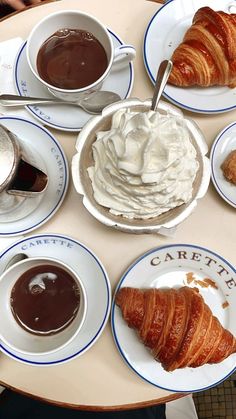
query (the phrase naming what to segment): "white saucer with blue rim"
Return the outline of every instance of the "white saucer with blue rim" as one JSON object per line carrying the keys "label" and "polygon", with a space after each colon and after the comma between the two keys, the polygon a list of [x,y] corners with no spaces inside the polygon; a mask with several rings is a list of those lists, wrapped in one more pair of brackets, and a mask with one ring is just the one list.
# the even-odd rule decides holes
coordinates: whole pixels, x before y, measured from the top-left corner
{"label": "white saucer with blue rim", "polygon": [[227,203],[236,208],[236,185],[232,184],[231,182],[227,181],[223,174],[222,167],[221,169],[222,164],[231,151],[236,150],[236,123],[232,123],[223,129],[216,138],[211,148],[210,156],[211,172],[211,178],[216,190],[219,194]]}
{"label": "white saucer with blue rim", "polygon": [[[151,19],[147,26],[144,37],[143,54],[144,63],[148,74],[153,84],[155,84],[157,70],[161,62],[165,59],[170,59],[174,51],[181,42],[188,28],[191,26],[193,17],[197,10],[202,7],[207,6],[215,10],[221,10],[227,13],[235,13],[236,7],[235,2],[222,0],[170,0],[163,5],[155,14]],[[236,105],[235,96],[236,89],[225,86],[201,87],[190,87],[184,88],[167,84],[163,92],[164,97],[176,105],[190,111],[207,114],[212,114],[226,112],[235,109]]]}
{"label": "white saucer with blue rim", "polygon": [[[59,130],[75,132],[80,131],[84,125],[89,119],[91,115],[80,108],[75,106],[67,105],[54,106],[52,105],[39,105],[35,106],[27,106],[26,108],[31,114],[45,125]],[[14,80],[17,91],[21,96],[48,97],[52,97],[47,90],[33,75],[28,65],[26,57],[26,42],[25,42],[18,53],[16,59],[14,71]],[[124,65],[123,69],[113,69],[103,84],[102,89],[115,92],[123,99],[127,98],[130,94],[133,84],[134,75],[133,64],[131,63]],[[109,30],[115,48],[116,47],[122,45],[123,42],[116,34]]]}
{"label": "white saucer with blue rim", "polygon": [[[236,324],[235,320],[236,312],[235,302],[236,294],[236,287],[229,287],[229,281],[236,281],[236,273],[234,267],[222,257],[211,250],[198,246],[186,244],[174,244],[157,248],[146,253],[133,263],[122,277],[118,285],[115,293],[122,287],[136,287],[141,289],[156,288],[177,288],[184,286],[197,287],[205,302],[223,326],[236,336]],[[165,371],[159,362],[154,359],[149,351],[141,342],[135,331],[128,327],[123,318],[120,310],[115,304],[115,294],[114,296],[111,313],[112,331],[118,350],[130,368],[143,379],[153,385],[169,391],[190,393],[204,390],[217,385],[233,373],[236,367],[236,352],[218,364],[206,364],[197,368],[186,367],[169,372]],[[203,279],[212,279],[212,285],[202,287]],[[189,272],[194,279],[189,283]]]}
{"label": "white saucer with blue rim", "polygon": [[[28,147],[33,155],[38,157],[43,166],[42,168],[48,176],[48,185],[46,191],[37,198],[26,199],[21,205],[17,207],[11,212],[0,215],[0,237],[21,235],[29,232],[39,227],[49,220],[54,215],[61,205],[65,197],[68,188],[69,174],[68,165],[65,154],[57,141],[49,131],[41,126],[31,121],[21,117],[11,116],[1,116],[0,123],[16,134],[20,142],[24,143],[24,146]],[[30,211],[28,211],[28,205],[32,205]]]}
{"label": "white saucer with blue rim", "polygon": [[53,365],[63,363],[83,354],[97,341],[105,327],[110,313],[111,297],[111,289],[109,280],[106,272],[102,264],[95,254],[88,248],[78,241],[68,236],[53,234],[41,234],[27,237],[11,245],[4,251],[0,255],[0,276],[6,265],[15,254],[20,253],[24,253],[31,257],[44,256],[56,258],[66,263],[77,272],[83,283],[87,297],[87,311],[84,323],[78,335],[66,346],[50,354],[34,355],[26,355],[10,348],[4,343],[0,342],[0,348],[4,353],[17,360],[27,364],[43,366]]}

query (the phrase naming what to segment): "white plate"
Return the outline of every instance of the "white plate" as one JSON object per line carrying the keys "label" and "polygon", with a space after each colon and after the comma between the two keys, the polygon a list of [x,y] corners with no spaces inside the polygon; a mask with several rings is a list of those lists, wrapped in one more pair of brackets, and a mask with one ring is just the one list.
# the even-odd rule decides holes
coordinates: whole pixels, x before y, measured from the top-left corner
{"label": "white plate", "polygon": [[[198,287],[201,294],[213,313],[219,320],[223,326],[236,335],[236,308],[235,304],[236,294],[236,287],[231,284],[236,283],[236,274],[234,268],[220,256],[210,250],[197,246],[185,244],[177,244],[162,247],[152,250],[139,258],[127,271],[120,280],[116,291],[120,288],[126,286],[141,288],[152,288],[171,287],[187,285],[185,276],[189,272],[194,272],[196,279],[211,278],[217,284],[218,289],[211,287],[206,288]],[[119,308],[115,306],[113,301],[111,318],[113,334],[118,348],[125,361],[141,378],[156,386],[170,391],[181,392],[191,392],[202,391],[217,384],[225,379],[234,371],[236,363],[236,354],[232,355],[222,362],[214,365],[206,365],[196,368],[189,368],[179,369],[172,372],[166,372],[158,362],[153,359],[148,349],[141,343],[134,330],[130,329],[123,319]],[[221,306],[227,299],[229,306],[225,309]]]}
{"label": "white plate", "polygon": [[222,198],[232,206],[236,208],[236,186],[225,179],[221,166],[224,161],[228,155],[232,150],[236,150],[236,122],[228,126],[221,131],[214,142],[212,146],[210,154],[211,170],[211,178],[214,185],[217,191]]}
{"label": "white plate", "polygon": [[[194,14],[201,7],[208,6],[217,11],[219,10],[236,13],[236,6],[233,1],[217,0],[171,0],[160,8],[150,21],[146,30],[144,40],[143,54],[145,67],[152,82],[155,83],[157,70],[161,61],[165,59],[169,59],[176,48],[181,42],[186,31],[191,25]],[[236,107],[236,89],[232,89],[227,87],[215,87],[203,88],[199,87],[181,88],[167,84],[164,91],[164,97],[176,105],[191,111],[196,112],[209,114],[230,111]]]}
{"label": "white plate", "polygon": [[[61,147],[57,141],[49,131],[41,126],[29,120],[20,117],[10,116],[0,117],[0,123],[18,136],[20,141],[30,149],[31,153],[38,157],[45,167],[44,168],[48,176],[48,186],[44,194],[39,198],[34,198],[36,204],[31,208],[31,212],[26,216],[24,214],[24,206],[29,205],[29,200],[23,202],[23,204],[12,213],[0,217],[0,236],[14,236],[23,234],[33,230],[44,224],[56,213],[63,201],[67,190],[69,178],[68,164],[64,153]],[[34,201],[30,202],[33,206]]]}
{"label": "white plate", "polygon": [[101,334],[106,324],[110,312],[111,292],[109,280],[106,272],[102,264],[93,252],[81,243],[67,236],[51,234],[35,235],[19,241],[9,247],[0,254],[0,274],[3,272],[4,268],[13,255],[17,253],[25,253],[30,257],[41,256],[54,257],[71,266],[79,275],[84,285],[87,296],[87,314],[82,328],[78,335],[65,347],[51,354],[43,355],[24,355],[17,351],[14,351],[6,345],[1,343],[0,347],[2,351],[11,357],[24,363],[36,365],[53,365],[65,362],[82,354],[86,351],[94,344]]}
{"label": "white plate", "polygon": [[[66,131],[76,132],[81,130],[83,126],[89,119],[92,116],[78,107],[62,105],[58,106],[48,105],[38,105],[36,106],[26,106],[26,109],[36,118],[40,120],[43,124],[56,129]],[[16,88],[19,94],[23,96],[46,97],[52,97],[47,90],[33,75],[28,65],[26,58],[26,41],[21,48],[16,58],[14,73],[14,79]],[[103,84],[102,89],[112,91],[120,95],[121,99],[124,99],[128,97],[131,91],[133,84],[133,64],[129,63],[121,69],[112,71]],[[116,47],[123,44],[123,41],[115,34],[109,30],[114,46]]]}

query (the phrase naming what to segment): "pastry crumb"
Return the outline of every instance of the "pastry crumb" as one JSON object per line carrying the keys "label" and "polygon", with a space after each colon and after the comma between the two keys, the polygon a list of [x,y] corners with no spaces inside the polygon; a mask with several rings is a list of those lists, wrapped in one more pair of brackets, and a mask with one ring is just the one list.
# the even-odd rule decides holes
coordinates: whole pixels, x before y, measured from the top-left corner
{"label": "pastry crumb", "polygon": [[204,280],[194,280],[194,282],[197,286],[198,285],[202,287],[206,287],[205,288],[209,287],[209,283],[208,285],[205,281],[204,283]]}
{"label": "pastry crumb", "polygon": [[218,289],[218,287],[216,283],[215,284],[215,280],[214,282],[211,278],[204,278],[204,282],[205,282],[210,286],[211,286],[216,289]]}
{"label": "pastry crumb", "polygon": [[189,284],[195,280],[195,278],[193,272],[188,272],[186,275],[186,279],[188,284]]}
{"label": "pastry crumb", "polygon": [[228,307],[229,305],[228,301],[224,301],[226,302],[222,303],[222,308],[224,309]]}
{"label": "pastry crumb", "polygon": [[187,273],[186,274],[186,281],[188,285],[192,283],[201,287],[206,288],[210,286],[216,289],[218,289],[218,287],[216,283],[212,279],[207,277],[203,279],[196,279],[193,272],[189,272]]}

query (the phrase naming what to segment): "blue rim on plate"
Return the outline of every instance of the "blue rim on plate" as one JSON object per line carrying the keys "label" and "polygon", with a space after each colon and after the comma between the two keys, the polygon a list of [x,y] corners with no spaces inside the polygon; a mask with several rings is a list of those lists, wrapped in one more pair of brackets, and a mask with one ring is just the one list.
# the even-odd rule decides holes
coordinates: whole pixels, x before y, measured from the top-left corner
{"label": "blue rim on plate", "polygon": [[[172,6],[179,0],[169,0],[163,4],[154,15],[149,22],[144,35],[143,48],[143,59],[146,70],[150,79],[153,84],[155,84],[156,75],[151,67],[150,62],[147,51],[147,43],[149,42],[150,32],[154,26],[158,27],[158,22],[155,21],[161,18],[162,11],[166,12],[166,8],[170,8],[169,12],[169,16],[173,16]],[[195,106],[191,106],[181,101],[176,99],[174,91],[173,90],[171,94],[167,92],[171,89],[182,89],[184,88],[179,88],[167,84],[163,92],[163,96],[172,103],[180,107],[189,111],[205,114],[214,114],[227,112],[232,110],[236,108],[236,104],[232,96],[231,102],[233,103],[232,105],[219,108],[217,106],[218,101],[216,96],[215,107],[210,107],[202,108]],[[205,6],[210,5],[214,6],[214,0],[207,0],[203,2]],[[162,59],[171,58],[163,55]],[[230,93],[233,89],[228,88]],[[160,29],[160,37],[161,35],[161,27]],[[207,94],[205,97],[207,101]],[[222,0],[222,5],[224,1]],[[200,4],[199,8],[202,6]],[[188,87],[184,89],[189,89]],[[187,2],[189,1],[185,0]]]}
{"label": "blue rim on plate", "polygon": [[[43,106],[36,105],[39,111],[35,111],[33,106],[26,106],[26,108],[33,116],[39,120],[44,124],[53,128],[70,132],[77,132],[82,129],[83,125],[79,125],[72,128],[62,124],[56,124],[49,120],[45,117],[41,116],[40,110]],[[22,55],[25,51],[27,40],[21,47],[17,55],[14,68],[14,75],[15,85],[18,92],[22,97],[23,88],[20,87],[19,80],[19,63],[22,57]],[[127,82],[127,87],[125,92],[120,99],[125,99],[130,95],[133,84],[134,76],[133,64],[131,62],[126,66],[129,70],[129,76]],[[120,45],[124,44],[122,40],[113,32],[109,28],[108,30],[112,37],[114,41]],[[83,114],[88,115],[88,120],[91,116],[81,109],[80,110]],[[35,83],[40,83],[36,80],[35,78]],[[31,94],[27,90],[27,95]],[[104,85],[107,83],[105,79]],[[114,88],[114,92],[118,89]],[[80,118],[77,117],[76,120]],[[108,78],[109,80],[109,75]],[[45,90],[46,92],[46,87]],[[42,114],[43,116],[43,111]],[[62,119],[63,121],[63,116]]]}
{"label": "blue rim on plate", "polygon": [[[229,133],[232,128],[235,128],[234,138],[236,138],[236,123],[232,123],[223,129],[216,138],[211,148],[210,154],[211,170],[211,178],[216,190],[219,194],[227,203],[236,208],[236,186],[231,184],[223,177],[223,173],[220,168],[221,166],[216,163],[217,167],[215,167],[215,162],[217,158],[218,152],[217,148],[221,145],[225,145],[225,137],[227,133]],[[224,152],[225,156],[221,152],[220,155],[222,160],[221,164],[224,160],[224,159],[231,150]],[[232,198],[233,193],[230,195],[229,193],[230,189],[234,189],[234,201]],[[234,149],[236,149],[236,139],[235,144]]]}
{"label": "blue rim on plate", "polygon": [[[51,218],[56,212],[62,204],[66,194],[68,188],[69,180],[69,172],[68,163],[64,152],[58,141],[55,138],[47,129],[36,123],[21,117],[9,116],[0,116],[0,122],[9,121],[17,121],[25,123],[30,125],[43,132],[52,142],[56,147],[61,158],[63,163],[64,175],[64,183],[58,199],[53,208],[35,224],[30,224],[30,216],[28,216],[29,224],[23,230],[20,222],[18,222],[19,226],[17,230],[9,232],[1,232],[1,226],[0,229],[0,237],[7,237],[14,236],[22,234],[27,233],[37,228],[43,224]],[[45,194],[48,192],[46,190]],[[39,207],[41,205],[39,202]],[[13,222],[10,224],[14,224]]]}
{"label": "blue rim on plate", "polygon": [[[93,334],[80,350],[77,350],[76,339],[80,339],[81,343],[81,336],[88,320],[89,314],[87,314],[83,327],[78,336],[70,343],[66,347],[59,350],[50,355],[44,355],[34,356],[35,360],[32,360],[32,356],[26,355],[21,355],[18,351],[13,351],[1,342],[0,345],[0,349],[9,356],[24,363],[32,365],[54,365],[63,363],[81,355],[93,345],[101,334],[105,327],[110,313],[111,299],[111,289],[109,279],[104,267],[95,254],[86,246],[80,242],[68,236],[57,234],[42,234],[38,235],[33,235],[15,242],[6,249],[0,254],[0,262],[5,264],[4,259],[8,257],[8,253],[13,254],[9,257],[11,258],[17,248],[25,252],[25,246],[29,256],[37,255],[37,251],[42,257],[41,249],[42,241],[45,241],[46,251],[48,257],[49,241],[54,246],[56,241],[61,241],[61,248],[65,243],[64,254],[61,260],[65,259],[69,257],[69,253],[65,256],[66,252],[71,252],[72,247],[76,246],[76,252],[80,251],[85,254],[90,260],[89,269],[97,268],[102,282],[96,285],[103,288],[106,303],[102,309],[103,314],[96,330],[94,330]],[[88,309],[92,313],[94,310],[88,298]],[[86,282],[83,276],[83,281],[87,294],[88,292]],[[48,361],[44,360],[49,356],[56,359]],[[62,354],[66,351],[72,352],[66,356]],[[40,250],[35,250],[37,245],[40,247]],[[75,348],[68,349],[70,346]],[[70,260],[66,262],[70,264]],[[5,269],[1,268],[1,272]],[[94,282],[92,287],[95,287]],[[72,267],[77,270],[75,266]],[[28,244],[29,250],[27,247]]]}
{"label": "blue rim on plate", "polygon": [[[161,382],[155,382],[149,379],[145,375],[145,371],[139,372],[135,364],[139,361],[132,361],[131,355],[125,353],[124,343],[120,341],[118,336],[119,332],[116,325],[117,321],[115,315],[122,317],[120,311],[116,314],[115,295],[122,286],[130,273],[132,274],[132,270],[136,268],[139,263],[143,261],[151,255],[158,252],[174,250],[180,248],[180,250],[193,248],[199,251],[204,251],[210,255],[211,255],[212,259],[217,258],[231,270],[236,274],[236,269],[225,259],[209,249],[197,245],[185,244],[174,244],[172,245],[166,245],[155,248],[145,253],[134,262],[130,266],[121,278],[115,290],[112,303],[111,312],[111,324],[113,337],[119,352],[126,363],[137,375],[145,381],[157,387],[168,391],[188,393],[191,392],[199,392],[218,385],[220,383],[226,379],[236,370],[236,366],[233,367],[226,375],[214,382],[208,385],[190,390],[189,388],[181,389],[176,386],[177,379],[173,378],[173,387],[163,386]],[[134,339],[148,352],[137,336]],[[134,276],[131,277],[132,285],[126,284],[123,286],[133,286]],[[125,330],[130,330],[127,325],[123,319]],[[169,373],[169,377],[173,376],[174,372]],[[159,364],[158,362],[153,359],[153,363]],[[157,370],[157,380],[159,379]],[[138,353],[137,358],[141,355]],[[148,362],[146,358],[144,362]],[[193,376],[194,371],[191,371]],[[203,367],[198,367],[197,369]]]}

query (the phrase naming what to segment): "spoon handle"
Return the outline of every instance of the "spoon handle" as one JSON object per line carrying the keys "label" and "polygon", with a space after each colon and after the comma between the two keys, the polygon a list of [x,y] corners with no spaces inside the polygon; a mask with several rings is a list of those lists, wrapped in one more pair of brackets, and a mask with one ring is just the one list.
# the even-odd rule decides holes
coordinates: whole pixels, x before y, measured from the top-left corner
{"label": "spoon handle", "polygon": [[155,111],[156,110],[161,96],[167,82],[169,76],[172,69],[173,65],[172,61],[168,60],[163,60],[165,61],[162,61],[158,69],[156,81],[155,85],[154,90],[153,98],[152,99],[151,110]]}
{"label": "spoon handle", "polygon": [[24,259],[28,258],[29,257],[25,254],[23,253],[19,253],[17,254],[16,254],[11,258],[7,264],[4,269],[4,271],[6,270],[18,262]]}
{"label": "spoon handle", "polygon": [[65,102],[56,99],[44,98],[38,98],[25,96],[21,96],[12,94],[4,94],[0,95],[0,104],[3,106],[13,106],[20,105],[20,106],[37,104],[44,103],[52,103],[65,104]]}

